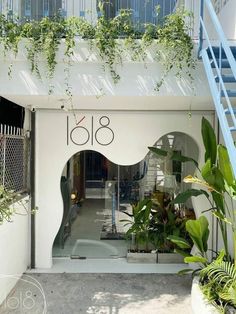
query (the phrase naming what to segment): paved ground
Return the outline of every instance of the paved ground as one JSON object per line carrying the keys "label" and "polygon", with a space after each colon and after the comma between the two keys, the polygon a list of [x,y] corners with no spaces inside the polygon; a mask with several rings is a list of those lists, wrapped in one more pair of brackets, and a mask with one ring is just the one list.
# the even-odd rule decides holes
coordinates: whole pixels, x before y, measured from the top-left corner
{"label": "paved ground", "polygon": [[24,275],[6,301],[0,308],[0,314],[18,313],[21,314],[40,314],[44,313],[53,314],[159,314],[173,314],[171,313],[191,314],[190,301],[191,278],[186,276],[155,274],[65,274],[40,274]]}

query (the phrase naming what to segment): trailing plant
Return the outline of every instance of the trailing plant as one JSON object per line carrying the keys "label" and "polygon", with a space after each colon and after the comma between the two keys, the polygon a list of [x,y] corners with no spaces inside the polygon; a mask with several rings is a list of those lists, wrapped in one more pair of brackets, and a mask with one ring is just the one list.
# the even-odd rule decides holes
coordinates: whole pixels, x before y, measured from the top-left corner
{"label": "trailing plant", "polygon": [[0,187],[0,221],[1,225],[4,221],[11,221],[11,220],[12,215],[14,215],[15,211],[14,207],[10,206],[16,199],[16,195],[13,191],[9,190],[6,190],[1,184]]}
{"label": "trailing plant", "polygon": [[[116,83],[120,80],[120,76],[117,70],[117,65],[122,65],[125,56],[130,55],[132,60],[145,62],[147,55],[146,51],[147,47],[152,46],[158,59],[162,64],[164,68],[162,78],[157,84],[157,90],[160,88],[169,72],[172,71],[176,76],[181,77],[183,72],[187,73],[192,81],[191,71],[195,68],[194,58],[192,57],[193,45],[191,39],[188,34],[190,28],[189,24],[185,24],[186,18],[190,14],[185,11],[179,10],[165,18],[163,25],[146,24],[140,28],[133,22],[131,10],[121,10],[117,16],[111,19],[107,18],[103,11],[103,6],[100,2],[99,7],[101,14],[95,25],[84,19],[79,17],[72,17],[65,19],[59,16],[50,19],[46,17],[39,21],[27,21],[21,24],[18,19],[10,19],[2,14],[0,17],[0,42],[3,47],[3,52],[6,56],[11,50],[16,57],[18,51],[20,42],[24,39],[24,46],[27,52],[32,72],[37,74],[38,78],[43,78],[43,74],[39,65],[39,61],[46,60],[47,78],[50,79],[53,77],[57,63],[56,58],[61,39],[64,39],[66,48],[64,54],[67,59],[72,57],[77,42],[74,38],[79,37],[89,41],[90,48],[98,50],[104,65],[104,68],[108,67],[114,83]],[[124,40],[122,45],[120,39]],[[11,69],[9,69],[9,76],[11,73]]]}
{"label": "trailing plant", "polygon": [[192,70],[195,69],[195,63],[196,61],[193,55],[193,42],[189,34],[191,30],[191,23],[186,23],[187,17],[191,20],[193,16],[190,12],[184,11],[182,9],[178,9],[175,13],[167,16],[162,27],[157,30],[157,43],[160,44],[163,50],[159,50],[157,53],[157,60],[162,64],[164,68],[164,72],[159,82],[158,81],[155,88],[158,92],[164,82],[168,74],[172,71],[176,77],[182,78],[184,72],[189,77],[191,84],[193,81],[193,77]]}
{"label": "trailing plant", "polygon": [[[5,222],[11,222],[12,220],[13,215],[17,214],[22,215],[22,213],[18,212],[17,211],[15,205],[17,204],[22,206],[25,211],[27,215],[28,211],[23,201],[20,200],[20,195],[19,195],[12,190],[7,189],[0,185],[0,224],[1,224]],[[33,214],[36,212],[37,208],[33,210],[30,212]]]}

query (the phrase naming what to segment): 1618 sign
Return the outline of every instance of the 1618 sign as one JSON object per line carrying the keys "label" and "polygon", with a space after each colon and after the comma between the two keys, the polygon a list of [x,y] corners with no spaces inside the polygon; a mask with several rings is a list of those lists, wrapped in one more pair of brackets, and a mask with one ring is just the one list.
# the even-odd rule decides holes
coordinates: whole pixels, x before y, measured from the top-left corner
{"label": "1618 sign", "polygon": [[69,116],[67,116],[67,144],[68,146],[70,141],[76,145],[81,146],[86,145],[84,144],[91,143],[92,146],[96,143],[103,146],[108,146],[113,142],[114,138],[114,133],[110,126],[110,119],[106,116],[102,116],[99,118],[92,116],[88,117],[82,116],[76,124],[77,125],[70,130],[69,120]]}

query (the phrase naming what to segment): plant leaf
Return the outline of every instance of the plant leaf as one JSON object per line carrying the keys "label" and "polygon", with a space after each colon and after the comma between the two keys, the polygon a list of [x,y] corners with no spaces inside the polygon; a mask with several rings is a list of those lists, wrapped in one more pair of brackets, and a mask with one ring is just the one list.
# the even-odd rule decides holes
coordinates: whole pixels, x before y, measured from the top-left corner
{"label": "plant leaf", "polygon": [[211,165],[214,165],[216,163],[217,149],[217,145],[216,138],[214,130],[208,120],[203,117],[202,120],[202,124],[201,128],[203,143],[204,141],[205,151],[205,163],[209,158],[211,162]]}
{"label": "plant leaf", "polygon": [[201,189],[200,190],[196,189],[189,189],[183,192],[178,194],[174,200],[172,202],[173,204],[177,204],[184,203],[191,197],[196,197],[204,194],[208,199],[209,197],[209,196],[207,192]]}
{"label": "plant leaf", "polygon": [[171,161],[172,160],[183,162],[193,162],[198,169],[198,162],[195,160],[193,158],[181,155],[179,152],[173,151],[170,157]]}
{"label": "plant leaf", "polygon": [[232,186],[235,180],[234,175],[229,157],[228,152],[225,146],[221,145],[218,145],[218,162],[219,168],[224,178],[229,186]]}
{"label": "plant leaf", "polygon": [[190,257],[185,257],[184,260],[185,263],[203,263],[203,264],[207,263],[207,259],[203,257],[199,256],[188,256]]}
{"label": "plant leaf", "polygon": [[203,253],[207,251],[207,243],[209,235],[209,230],[208,225],[209,225],[207,220],[205,216],[200,216],[198,219],[194,220],[188,220],[186,223],[186,229],[188,232],[194,243],[197,247],[201,253]]}
{"label": "plant leaf", "polygon": [[178,272],[179,275],[184,275],[188,273],[193,271],[193,269],[187,268],[188,269],[184,269]]}
{"label": "plant leaf", "polygon": [[155,154],[159,156],[166,157],[168,154],[169,153],[165,150],[160,149],[155,147],[148,147],[149,150]]}
{"label": "plant leaf", "polygon": [[186,249],[191,248],[191,246],[185,239],[174,235],[171,235],[166,238],[171,241],[173,243],[177,245],[182,249]]}

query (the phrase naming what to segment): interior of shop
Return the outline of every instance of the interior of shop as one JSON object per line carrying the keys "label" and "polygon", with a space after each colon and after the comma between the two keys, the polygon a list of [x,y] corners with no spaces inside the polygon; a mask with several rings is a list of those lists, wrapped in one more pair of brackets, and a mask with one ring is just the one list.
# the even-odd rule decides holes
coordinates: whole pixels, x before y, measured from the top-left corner
{"label": "interior of shop", "polygon": [[[89,150],[76,153],[66,164],[62,172],[60,184],[63,202],[64,210],[61,226],[54,242],[53,251],[53,257],[67,257],[73,259],[83,259],[92,258],[97,259],[124,258],[131,245],[126,235],[129,225],[126,221],[132,219],[132,206],[144,198],[150,198],[155,194],[161,206],[165,206],[170,201],[181,191],[185,190],[185,184],[182,180],[186,175],[194,173],[196,167],[191,163],[181,163],[162,156],[158,157],[150,151],[141,162],[133,165],[122,166],[113,163],[100,153]],[[164,136],[157,141],[154,146],[168,151],[173,150],[198,160],[198,147],[188,135],[175,132]],[[188,211],[192,211],[192,205],[189,201]]]}

